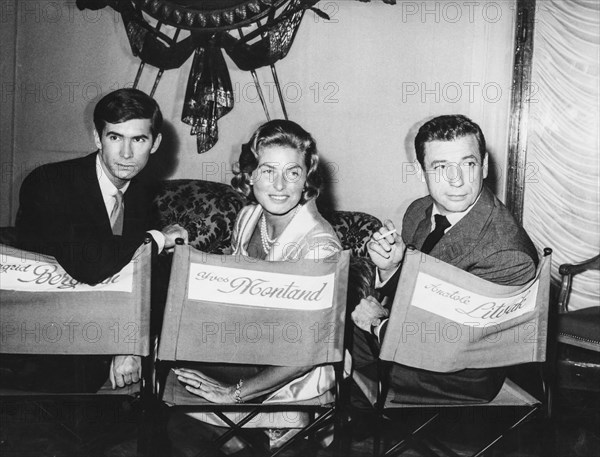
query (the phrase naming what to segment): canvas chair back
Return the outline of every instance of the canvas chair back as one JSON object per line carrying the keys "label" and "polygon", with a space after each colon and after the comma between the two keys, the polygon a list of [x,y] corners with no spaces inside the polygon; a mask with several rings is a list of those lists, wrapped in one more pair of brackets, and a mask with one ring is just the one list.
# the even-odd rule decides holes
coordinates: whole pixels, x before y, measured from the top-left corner
{"label": "canvas chair back", "polygon": [[490,368],[545,361],[546,353],[551,255],[542,257],[534,279],[522,286],[497,285],[415,250],[409,249],[406,255],[386,334],[382,345],[380,359],[435,372],[451,372],[469,368]]}
{"label": "canvas chair back", "polygon": [[201,252],[189,246],[177,245],[174,254],[166,308],[158,353],[159,360],[231,363],[288,366],[303,366],[342,362],[349,252],[343,252],[339,256],[320,261],[302,260],[295,262],[268,262],[241,256],[215,255]]}
{"label": "canvas chair back", "polygon": [[53,257],[0,245],[0,353],[11,354],[97,355],[125,354],[149,356],[151,247],[151,243],[144,243],[136,252],[131,262],[119,272],[99,284],[92,286],[77,281],[70,277]]}

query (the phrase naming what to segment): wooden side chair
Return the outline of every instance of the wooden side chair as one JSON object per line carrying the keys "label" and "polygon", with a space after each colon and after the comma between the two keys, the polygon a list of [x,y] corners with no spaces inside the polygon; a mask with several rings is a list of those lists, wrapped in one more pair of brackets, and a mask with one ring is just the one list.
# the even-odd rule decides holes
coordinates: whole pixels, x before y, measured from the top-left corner
{"label": "wooden side chair", "polygon": [[557,345],[555,366],[556,372],[556,387],[560,389],[566,389],[582,391],[600,392],[600,305],[576,310],[569,310],[569,304],[573,281],[573,277],[586,271],[595,270],[600,270],[600,255],[582,262],[573,264],[562,264],[559,269],[562,280],[558,298],[557,315]]}

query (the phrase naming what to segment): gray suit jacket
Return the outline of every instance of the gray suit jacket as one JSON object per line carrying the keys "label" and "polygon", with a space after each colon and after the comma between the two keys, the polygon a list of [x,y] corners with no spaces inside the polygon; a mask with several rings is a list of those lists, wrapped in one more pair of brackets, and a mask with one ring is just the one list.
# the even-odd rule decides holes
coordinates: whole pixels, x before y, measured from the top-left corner
{"label": "gray suit jacket", "polygon": [[[491,282],[506,285],[521,285],[534,278],[538,258],[536,250],[525,230],[518,225],[508,210],[485,186],[479,199],[470,212],[444,235],[429,255]],[[414,245],[419,250],[431,230],[431,215],[434,201],[428,196],[412,203],[406,212],[403,223],[402,236],[405,243]]]}
{"label": "gray suit jacket", "polygon": [[[447,232],[430,252],[431,256],[492,282],[505,285],[521,285],[534,278],[538,261],[537,251],[524,229],[517,224],[508,210],[485,186],[479,199],[469,213]],[[504,369],[468,369],[453,373],[435,373],[395,364],[392,369],[392,381],[397,401],[423,403],[489,401],[495,396],[504,381],[505,373]],[[403,220],[402,237],[405,243],[420,249],[431,230],[432,198],[428,196],[417,200],[410,205]],[[399,270],[381,290],[382,295],[394,296],[400,274]]]}

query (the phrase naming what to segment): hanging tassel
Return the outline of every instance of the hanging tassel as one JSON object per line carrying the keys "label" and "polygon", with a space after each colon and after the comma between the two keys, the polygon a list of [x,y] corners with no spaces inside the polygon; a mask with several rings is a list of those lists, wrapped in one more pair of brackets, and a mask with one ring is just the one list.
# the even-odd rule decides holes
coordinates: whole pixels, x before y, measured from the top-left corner
{"label": "hanging tassel", "polygon": [[191,133],[197,137],[197,153],[204,153],[213,147],[218,139],[218,128],[217,123],[218,119],[228,113],[233,108],[234,102],[233,90],[226,63],[220,48],[215,43],[212,39],[207,45],[196,49],[189,77],[182,113],[182,122],[192,126]]}

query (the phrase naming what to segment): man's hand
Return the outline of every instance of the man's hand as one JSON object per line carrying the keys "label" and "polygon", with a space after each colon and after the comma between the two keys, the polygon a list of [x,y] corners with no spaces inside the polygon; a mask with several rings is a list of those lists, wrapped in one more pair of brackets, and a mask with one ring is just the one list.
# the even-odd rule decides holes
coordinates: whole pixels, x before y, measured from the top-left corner
{"label": "man's hand", "polygon": [[178,224],[171,224],[163,229],[161,231],[165,238],[165,243],[164,248],[165,250],[173,248],[175,245],[175,240],[178,238],[183,238],[186,245],[188,242],[188,234],[187,230]]}
{"label": "man's hand", "polygon": [[389,316],[388,310],[381,305],[374,297],[370,296],[368,298],[362,299],[351,314],[351,317],[356,326],[365,331],[370,333],[372,325],[379,325],[381,319]]}
{"label": "man's hand", "polygon": [[374,264],[378,267],[381,281],[384,282],[388,280],[398,268],[403,259],[405,249],[405,245],[399,233],[395,232],[385,236],[381,236],[393,230],[397,230],[391,220],[386,220],[383,227],[378,231],[373,233],[371,240],[367,243],[367,247],[369,255]]}
{"label": "man's hand", "polygon": [[141,358],[138,356],[123,355],[113,356],[110,367],[109,378],[113,389],[138,382],[141,376]]}

